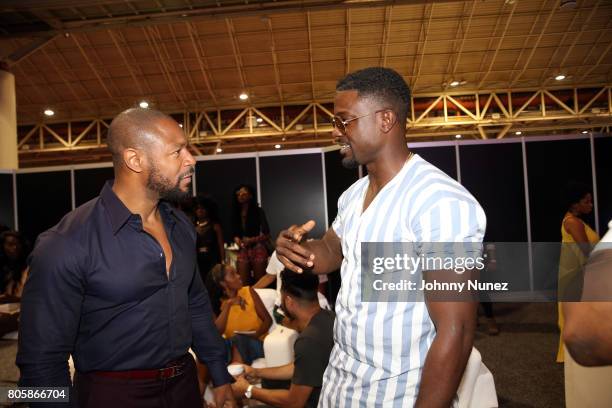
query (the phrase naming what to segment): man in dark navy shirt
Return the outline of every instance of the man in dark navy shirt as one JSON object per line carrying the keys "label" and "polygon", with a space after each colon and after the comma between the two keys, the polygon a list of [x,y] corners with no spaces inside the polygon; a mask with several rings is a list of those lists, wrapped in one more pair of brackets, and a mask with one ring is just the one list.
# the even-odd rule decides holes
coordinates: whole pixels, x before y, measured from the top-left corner
{"label": "man in dark navy shirt", "polygon": [[223,341],[213,323],[210,302],[197,269],[194,228],[186,217],[163,200],[175,200],[189,195],[195,162],[188,150],[184,132],[173,119],[160,112],[144,109],[130,109],[117,116],[110,125],[107,141],[113,157],[115,181],[105,185],[99,197],[70,212],[55,226],[40,236],[30,260],[30,276],[26,284],[22,300],[17,364],[21,371],[20,386],[71,386],[67,358],[72,354],[76,369],[71,399],[72,405],[83,407],[202,407],[194,362],[187,350],[192,347],[199,359],[208,366],[213,383],[217,407],[235,405],[229,384],[233,381],[226,368],[226,353]]}

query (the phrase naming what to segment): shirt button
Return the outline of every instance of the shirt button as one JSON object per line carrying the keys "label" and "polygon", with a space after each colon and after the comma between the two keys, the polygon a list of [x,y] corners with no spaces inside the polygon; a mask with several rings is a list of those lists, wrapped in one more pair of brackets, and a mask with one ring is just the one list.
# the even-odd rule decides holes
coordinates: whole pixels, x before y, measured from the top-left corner
{"label": "shirt button", "polygon": [[160,253],[160,258],[164,257],[163,256],[163,253]]}

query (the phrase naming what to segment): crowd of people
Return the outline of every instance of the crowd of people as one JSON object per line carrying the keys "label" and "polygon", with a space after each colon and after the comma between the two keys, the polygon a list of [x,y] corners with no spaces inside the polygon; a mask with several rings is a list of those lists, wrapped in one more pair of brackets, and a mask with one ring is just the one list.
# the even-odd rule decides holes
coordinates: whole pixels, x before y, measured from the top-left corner
{"label": "crowd of people", "polygon": [[[312,220],[286,228],[273,240],[266,217],[249,186],[237,186],[233,199],[231,237],[237,248],[235,265],[229,260],[217,206],[210,197],[196,197],[187,214],[169,203],[188,200],[195,165],[184,132],[171,117],[151,109],[130,109],[118,115],[109,126],[108,139],[116,178],[105,185],[99,197],[70,212],[55,226],[41,234],[26,266],[27,247],[17,232],[2,233],[2,289],[7,294],[22,297],[18,357],[21,386],[70,387],[73,407],[202,407],[204,388],[210,383],[215,407],[231,407],[250,399],[275,407],[349,407],[358,404],[370,407],[453,406],[488,407],[498,405],[492,380],[466,391],[464,375],[477,352],[473,349],[478,303],[475,299],[460,302],[438,301],[426,290],[424,301],[372,302],[365,300],[360,286],[363,242],[454,242],[482,244],[487,219],[478,201],[459,183],[407,148],[405,125],[411,92],[401,75],[391,69],[376,67],[353,72],[338,82],[334,102],[333,131],[346,167],[366,165],[368,176],[357,181],[339,197],[337,217],[321,238],[307,237],[316,224]],[[561,228],[564,242],[577,243],[579,253],[562,254],[559,290],[572,289],[575,281],[584,281],[584,290],[611,280],[602,271],[609,248],[590,254],[599,237],[580,218],[592,210],[591,192],[573,187]],[[611,363],[609,324],[588,325],[593,318],[608,319],[606,306],[586,310],[562,302],[559,322],[568,351],[560,341],[559,357],[593,365]],[[277,367],[255,367],[253,362],[264,356],[264,340],[274,322],[296,330],[293,362]],[[333,312],[326,308],[319,277],[339,269],[342,281]],[[277,303],[271,314],[256,290],[277,281]],[[444,280],[446,270],[423,271],[423,281]],[[567,375],[566,389],[583,391],[571,375]],[[241,364],[243,374],[231,375],[227,364]],[[66,363],[71,355],[77,372],[71,380]],[[582,394],[568,397],[568,405],[578,404]],[[609,400],[609,391],[598,394],[598,403]],[[594,344],[595,355],[584,349],[585,341]],[[600,284],[587,283],[587,275],[597,276]],[[491,375],[482,364],[475,371]]]}

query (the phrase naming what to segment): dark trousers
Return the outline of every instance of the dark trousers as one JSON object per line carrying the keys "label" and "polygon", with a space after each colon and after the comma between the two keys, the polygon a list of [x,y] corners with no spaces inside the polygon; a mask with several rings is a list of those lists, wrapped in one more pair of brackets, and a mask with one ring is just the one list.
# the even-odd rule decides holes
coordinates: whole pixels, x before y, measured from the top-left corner
{"label": "dark trousers", "polygon": [[177,376],[165,379],[127,379],[103,377],[92,373],[76,373],[74,381],[74,392],[71,396],[72,406],[82,408],[203,408],[203,403],[198,384],[196,367],[193,359],[190,354],[186,359],[184,372]]}

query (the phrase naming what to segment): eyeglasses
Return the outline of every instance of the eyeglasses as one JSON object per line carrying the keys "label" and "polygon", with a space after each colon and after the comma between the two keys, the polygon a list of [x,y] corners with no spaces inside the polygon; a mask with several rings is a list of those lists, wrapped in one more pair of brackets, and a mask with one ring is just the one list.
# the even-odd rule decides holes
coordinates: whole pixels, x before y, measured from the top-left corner
{"label": "eyeglasses", "polygon": [[344,120],[337,116],[333,116],[331,120],[332,126],[340,131],[343,135],[347,135],[347,125],[351,122],[367,116],[389,110],[387,109],[383,109],[372,112],[359,116],[345,120]]}

